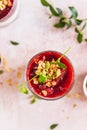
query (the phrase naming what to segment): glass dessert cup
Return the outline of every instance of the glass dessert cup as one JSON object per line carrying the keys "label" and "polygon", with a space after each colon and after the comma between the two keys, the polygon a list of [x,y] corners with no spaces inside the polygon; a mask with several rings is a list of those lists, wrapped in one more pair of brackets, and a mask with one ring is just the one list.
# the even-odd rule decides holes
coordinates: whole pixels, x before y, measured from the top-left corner
{"label": "glass dessert cup", "polygon": [[[3,9],[4,8],[0,8],[0,27],[5,26],[12,22],[13,21],[14,21],[18,14],[19,10],[19,0],[9,0],[11,3],[11,5],[9,6],[5,5],[7,6]],[[4,7],[4,3],[3,6],[1,7]],[[2,1],[3,1],[4,0],[2,0]],[[7,0],[6,0],[6,1],[7,1]]]}
{"label": "glass dessert cup", "polygon": [[[34,56],[29,62],[26,70],[26,78],[28,85],[29,90],[34,94],[40,98],[47,100],[53,100],[58,99],[64,96],[69,92],[72,87],[74,80],[74,70],[72,65],[69,59],[65,56],[64,55],[61,59],[61,63],[65,66],[60,66],[56,64],[55,65],[55,61],[57,61],[63,54],[59,52],[53,51],[45,51],[40,53],[39,53]],[[45,72],[46,71],[45,75],[46,75],[44,79],[42,75],[41,75],[36,75],[37,71],[38,72],[37,68],[41,67],[45,68]],[[50,63],[50,67],[48,67],[48,71],[45,67],[48,62]],[[46,79],[48,75],[49,77],[51,72],[54,74],[52,75],[51,73],[51,77],[50,79]],[[43,65],[42,66],[38,63],[41,63],[41,61]],[[53,70],[50,68],[54,67]],[[44,69],[41,68],[43,72]],[[57,74],[57,76],[54,75]],[[42,76],[42,78],[41,80],[41,76]]]}

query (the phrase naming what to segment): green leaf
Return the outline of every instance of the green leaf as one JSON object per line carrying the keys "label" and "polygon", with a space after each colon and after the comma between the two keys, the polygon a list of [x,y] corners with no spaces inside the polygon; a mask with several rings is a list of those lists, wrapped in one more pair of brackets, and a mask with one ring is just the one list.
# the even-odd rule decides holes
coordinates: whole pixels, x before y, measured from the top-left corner
{"label": "green leaf", "polygon": [[41,4],[44,6],[49,6],[49,3],[45,0],[41,0]]}
{"label": "green leaf", "polygon": [[56,62],[57,62],[58,66],[61,68],[67,68],[67,66],[63,63],[61,61],[62,57],[66,56],[65,55],[71,48],[70,47],[66,50],[65,51],[59,58],[58,58]]}
{"label": "green leaf", "polygon": [[79,30],[76,26],[75,28],[75,32],[78,33],[79,33]]}
{"label": "green leaf", "polygon": [[78,13],[74,7],[72,6],[69,7],[69,8],[71,12],[72,13],[71,18],[75,18],[73,19],[77,18],[78,14]]}
{"label": "green leaf", "polygon": [[56,8],[58,12],[58,16],[62,16],[62,14],[63,14],[61,9],[60,8]]}
{"label": "green leaf", "polygon": [[1,56],[0,58],[0,65],[1,63]]}
{"label": "green leaf", "polygon": [[81,30],[82,32],[86,26],[87,23],[85,22]]}
{"label": "green leaf", "polygon": [[47,71],[50,67],[50,63],[47,61],[45,64],[45,68]]}
{"label": "green leaf", "polygon": [[56,74],[57,77],[59,77],[61,73],[60,69],[57,69]]}
{"label": "green leaf", "polygon": [[55,16],[59,16],[56,8],[55,8],[51,5],[49,5],[50,10],[53,15]]}
{"label": "green leaf", "polygon": [[58,59],[57,62],[61,62],[59,61],[63,58],[61,57],[64,57],[67,52],[72,48],[70,47],[66,50],[65,51]]}
{"label": "green leaf", "polygon": [[53,15],[51,14],[49,17],[49,19],[51,19]]}
{"label": "green leaf", "polygon": [[75,21],[76,25],[80,25],[83,21],[79,19],[75,19]]}
{"label": "green leaf", "polygon": [[5,72],[2,70],[0,70],[0,74],[3,74]]}
{"label": "green leaf", "polygon": [[36,98],[33,98],[30,103],[33,104],[36,102]]}
{"label": "green leaf", "polygon": [[65,17],[62,17],[59,22],[60,23],[57,23],[53,26],[57,28],[61,28],[65,27],[66,23],[65,21]]}
{"label": "green leaf", "polygon": [[67,29],[69,29],[72,25],[72,21],[70,20],[65,24],[67,25]]}
{"label": "green leaf", "polygon": [[54,27],[58,28],[62,28],[66,25],[65,24],[64,22],[60,22],[56,24],[55,23]]}
{"label": "green leaf", "polygon": [[45,83],[47,80],[47,76],[42,74],[41,76],[40,74],[39,80],[38,78],[39,83]]}
{"label": "green leaf", "polygon": [[77,36],[77,40],[80,44],[83,40],[83,35],[80,31]]}
{"label": "green leaf", "polygon": [[27,88],[26,87],[22,87],[21,89],[20,87],[20,92],[25,93],[23,94],[28,94],[29,93]]}
{"label": "green leaf", "polygon": [[59,67],[62,68],[66,68],[66,65],[59,61],[57,61]]}
{"label": "green leaf", "polygon": [[58,125],[59,124],[52,124],[50,127],[51,130],[55,129]]}
{"label": "green leaf", "polygon": [[14,41],[10,41],[11,44],[14,45],[19,45],[19,43]]}
{"label": "green leaf", "polygon": [[35,101],[42,99],[36,96],[37,95],[33,95],[29,97],[31,98],[31,99],[30,103],[33,104],[37,102]]}
{"label": "green leaf", "polygon": [[60,16],[58,14],[58,10],[52,5],[54,4],[49,3],[45,0],[41,0],[42,5],[47,6],[49,6],[51,13],[55,16]]}

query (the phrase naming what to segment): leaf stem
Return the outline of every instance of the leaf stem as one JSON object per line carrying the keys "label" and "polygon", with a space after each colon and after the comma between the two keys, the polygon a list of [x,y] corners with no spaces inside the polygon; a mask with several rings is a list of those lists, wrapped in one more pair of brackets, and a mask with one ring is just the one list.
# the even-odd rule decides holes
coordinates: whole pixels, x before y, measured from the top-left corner
{"label": "leaf stem", "polygon": [[58,61],[59,61],[63,58],[61,57],[64,57],[67,52],[72,48],[70,46],[60,57],[59,59],[58,57]]}
{"label": "leaf stem", "polygon": [[39,76],[37,75],[35,75],[35,76],[31,78],[31,79],[26,82],[29,82],[31,81],[35,78]]}

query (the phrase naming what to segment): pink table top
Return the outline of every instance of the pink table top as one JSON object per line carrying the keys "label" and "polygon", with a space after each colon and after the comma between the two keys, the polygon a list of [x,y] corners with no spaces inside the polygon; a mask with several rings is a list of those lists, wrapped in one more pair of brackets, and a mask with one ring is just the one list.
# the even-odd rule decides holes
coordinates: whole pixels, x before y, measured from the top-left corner
{"label": "pink table top", "polygon": [[[72,28],[66,31],[59,29],[59,30],[53,27],[54,22],[56,18],[49,19],[48,16],[48,9],[47,9],[41,5],[39,0],[38,1],[32,0],[28,1],[20,0],[20,10],[18,18],[12,23],[8,26],[0,28],[0,54],[8,60],[8,66],[12,68],[12,72],[6,72],[0,75],[0,130],[49,130],[49,126],[54,123],[58,123],[60,125],[54,129],[57,130],[77,130],[77,129],[81,130],[86,129],[87,125],[87,100],[83,92],[83,82],[84,78],[87,73],[87,43],[83,42],[82,44],[78,44],[76,40],[76,34]],[[70,51],[67,55],[71,61],[73,65],[75,73],[75,79],[74,84],[72,89],[67,96],[55,101],[49,101],[39,100],[34,104],[30,104],[30,98],[31,92],[28,96],[21,93],[19,93],[15,86],[25,81],[25,72],[26,66],[31,57],[37,53],[44,50],[52,50],[59,51],[63,53],[68,47],[72,47]],[[63,0],[59,1],[55,0],[54,3],[57,6],[63,9],[68,14],[68,6],[75,6],[79,13],[79,17],[86,18],[87,16],[87,0]],[[17,47],[9,43],[10,40],[16,41],[20,43]],[[87,36],[87,30],[85,34]]]}

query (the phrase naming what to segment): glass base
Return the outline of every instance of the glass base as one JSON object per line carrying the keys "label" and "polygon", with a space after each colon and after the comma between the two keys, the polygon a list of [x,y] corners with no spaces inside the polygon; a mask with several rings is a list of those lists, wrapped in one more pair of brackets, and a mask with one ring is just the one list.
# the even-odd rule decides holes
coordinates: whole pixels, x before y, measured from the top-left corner
{"label": "glass base", "polygon": [[19,0],[17,0],[14,4],[12,8],[8,14],[8,15],[1,19],[0,22],[0,27],[6,26],[12,22],[13,21],[14,21],[18,14],[19,10]]}

